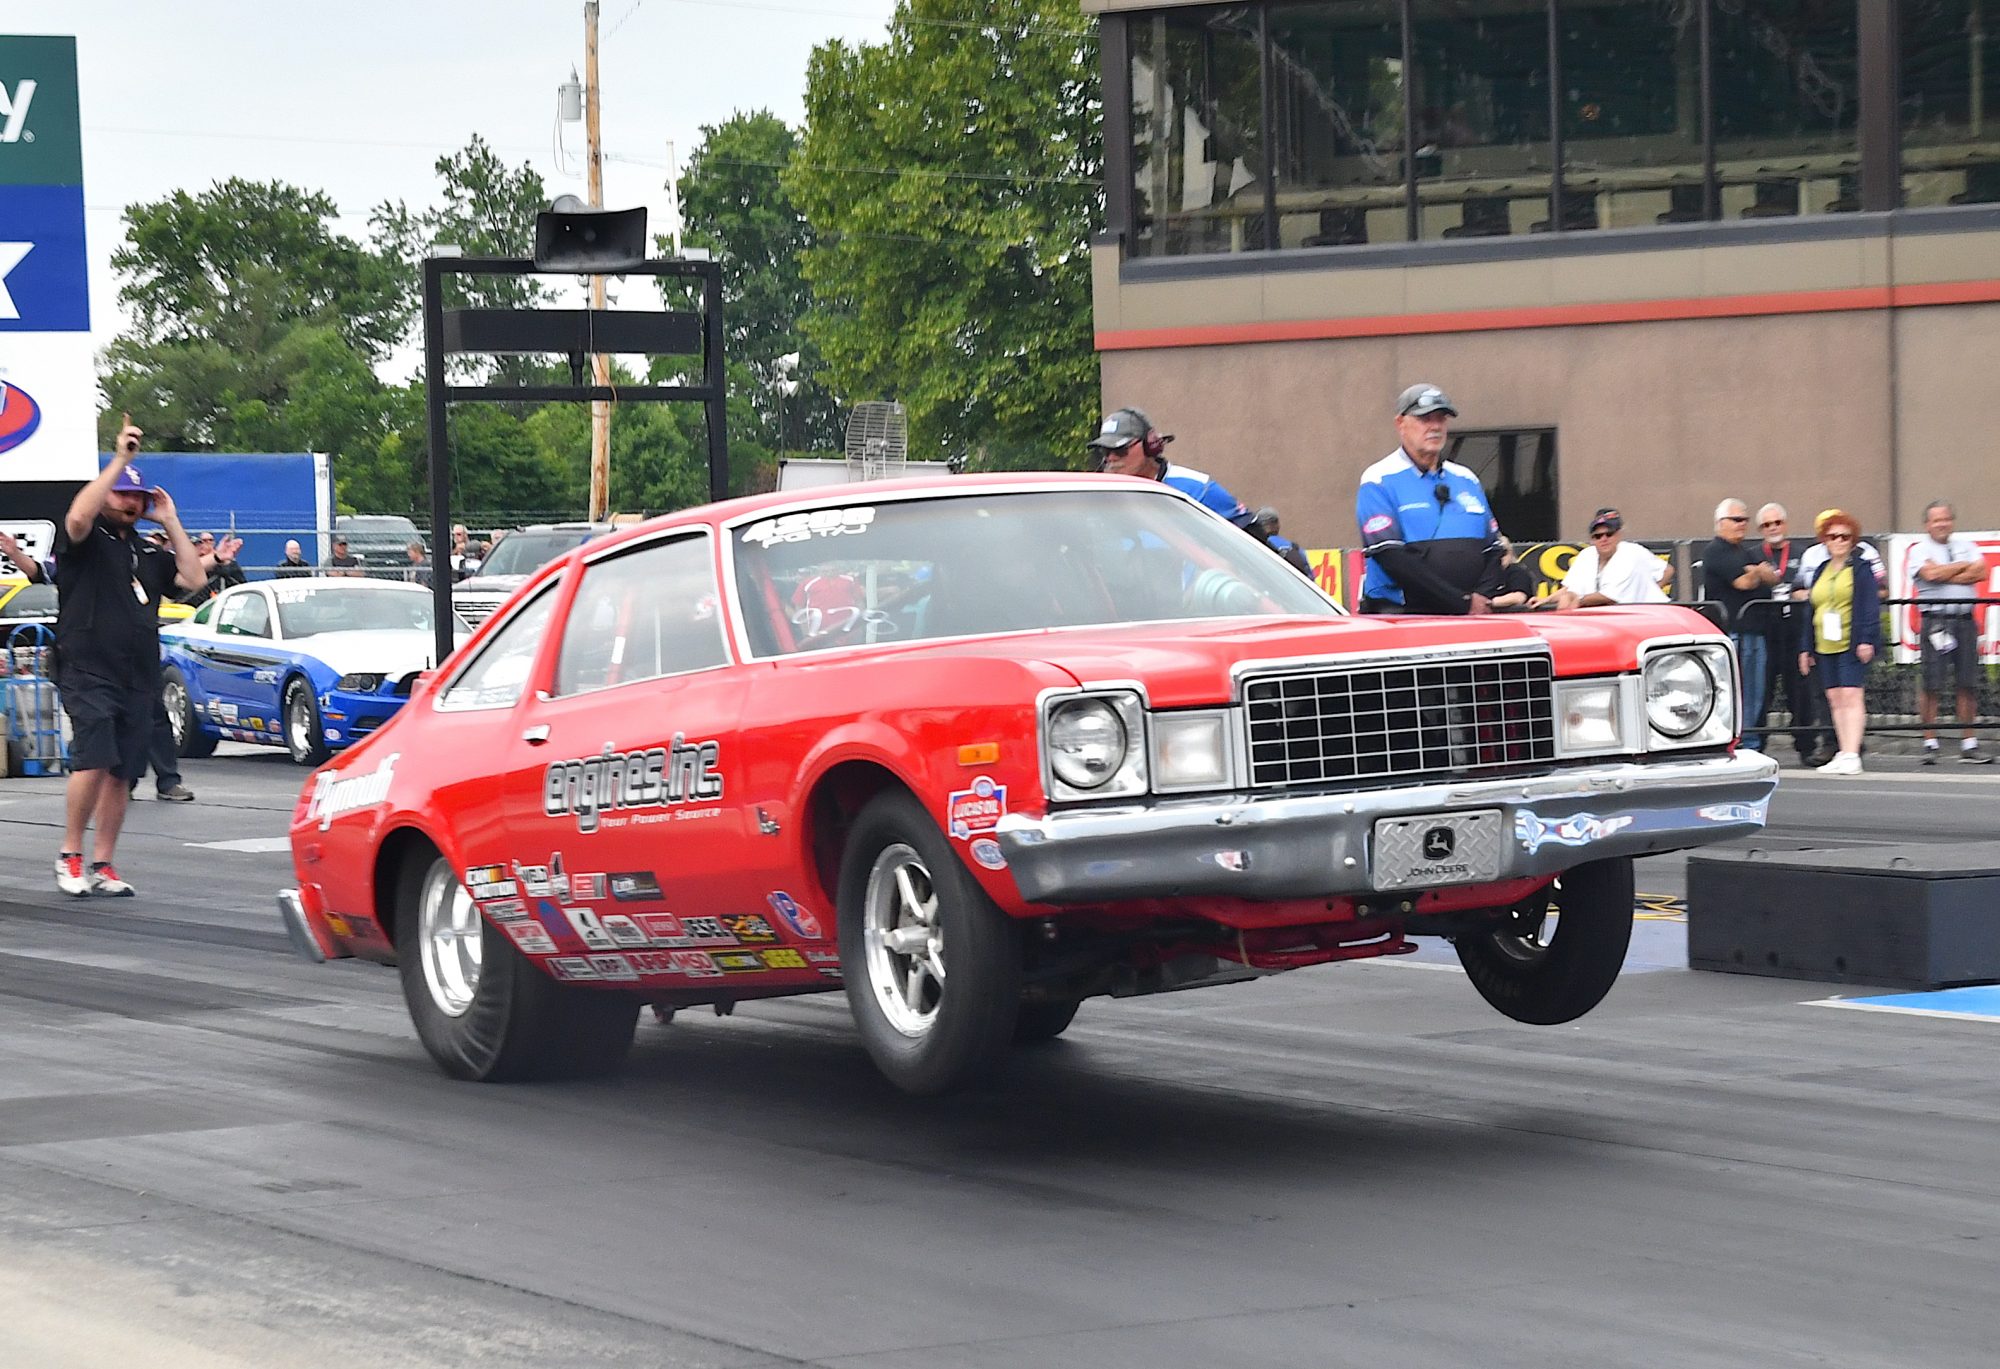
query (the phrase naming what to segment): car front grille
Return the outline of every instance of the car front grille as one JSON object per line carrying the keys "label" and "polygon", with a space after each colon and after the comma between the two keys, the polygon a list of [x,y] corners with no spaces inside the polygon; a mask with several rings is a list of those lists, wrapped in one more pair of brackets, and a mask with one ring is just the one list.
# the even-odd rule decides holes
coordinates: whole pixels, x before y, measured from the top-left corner
{"label": "car front grille", "polygon": [[504,596],[487,596],[461,595],[454,598],[454,607],[457,614],[475,628],[489,618],[503,600]]}
{"label": "car front grille", "polygon": [[1252,786],[1263,788],[1494,773],[1544,764],[1554,759],[1553,681],[1549,657],[1536,654],[1434,660],[1333,668],[1252,678],[1244,686]]}

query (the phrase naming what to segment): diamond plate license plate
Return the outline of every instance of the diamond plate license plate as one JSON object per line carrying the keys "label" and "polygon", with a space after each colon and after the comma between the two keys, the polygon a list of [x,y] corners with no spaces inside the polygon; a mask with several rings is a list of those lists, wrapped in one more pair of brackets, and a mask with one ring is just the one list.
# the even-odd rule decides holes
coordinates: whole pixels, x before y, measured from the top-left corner
{"label": "diamond plate license plate", "polygon": [[1378,820],[1374,828],[1373,884],[1379,891],[1492,881],[1499,877],[1504,823],[1498,809],[1473,812],[1414,816]]}

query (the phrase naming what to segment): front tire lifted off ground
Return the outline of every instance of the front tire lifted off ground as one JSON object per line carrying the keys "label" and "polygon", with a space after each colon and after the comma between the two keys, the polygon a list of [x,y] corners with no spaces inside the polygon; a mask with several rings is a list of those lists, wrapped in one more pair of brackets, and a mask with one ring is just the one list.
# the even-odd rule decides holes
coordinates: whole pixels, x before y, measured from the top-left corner
{"label": "front tire lifted off ground", "polygon": [[926,810],[905,791],[888,791],[871,800],[858,815],[844,847],[837,904],[841,967],[853,1016],[867,1051],[881,1072],[899,1088],[915,1094],[936,1094],[959,1086],[995,1065],[1007,1053],[1015,1029],[1021,991],[1021,937],[1019,927],[998,908],[964,866]]}
{"label": "front tire lifted off ground", "polygon": [[1496,1009],[1518,1021],[1546,1026],[1568,1022],[1590,1011],[1607,995],[1620,972],[1629,944],[1635,908],[1632,859],[1606,859],[1575,867],[1559,876],[1546,905],[1537,902],[1511,911],[1502,922],[1456,938],[1457,955],[1478,992]]}
{"label": "front tire lifted off ground", "polygon": [[632,994],[560,984],[526,958],[507,937],[489,928],[448,862],[431,850],[404,863],[398,883],[398,965],[406,1003],[422,1045],[450,1077],[472,1081],[586,1077],[608,1073],[621,1065],[632,1043],[640,1004]]}

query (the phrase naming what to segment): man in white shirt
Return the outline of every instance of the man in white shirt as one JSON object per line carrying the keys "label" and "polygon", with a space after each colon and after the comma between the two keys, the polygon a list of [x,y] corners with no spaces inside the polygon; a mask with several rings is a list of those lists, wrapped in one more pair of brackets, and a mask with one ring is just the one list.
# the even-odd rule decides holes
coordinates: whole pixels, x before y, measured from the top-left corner
{"label": "man in white shirt", "polygon": [[1671,581],[1672,566],[1643,547],[1622,541],[1622,518],[1616,508],[1602,508],[1592,518],[1589,531],[1591,545],[1579,552],[1570,565],[1558,595],[1558,609],[1621,604],[1668,603],[1664,586]]}
{"label": "man in white shirt", "polygon": [[1977,718],[1977,688],[1981,672],[1975,603],[1987,578],[1986,558],[1974,542],[1955,533],[1955,511],[1950,503],[1936,500],[1925,509],[1926,537],[1909,551],[1914,595],[1921,605],[1922,673],[1919,695],[1920,718],[1926,727],[1921,764],[1936,765],[1940,749],[1935,730],[1940,694],[1955,690],[1954,720],[1962,718],[1968,723],[1962,739],[1960,761],[1967,764],[1989,764],[1993,758],[1979,750],[1976,735],[1969,724]]}

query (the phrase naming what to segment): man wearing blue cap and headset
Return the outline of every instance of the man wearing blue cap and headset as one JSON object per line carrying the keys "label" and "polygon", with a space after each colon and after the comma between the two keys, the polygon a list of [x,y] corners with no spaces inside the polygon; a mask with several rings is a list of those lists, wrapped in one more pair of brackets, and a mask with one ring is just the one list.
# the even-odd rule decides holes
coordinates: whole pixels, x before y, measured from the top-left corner
{"label": "man wearing blue cap and headset", "polygon": [[[74,497],[58,538],[59,596],[55,678],[72,727],[65,838],[55,866],[58,888],[71,895],[132,895],[133,887],[118,876],[112,862],[128,801],[128,784],[141,775],[161,686],[156,608],[172,589],[193,590],[206,583],[206,572],[167,492],[148,484],[133,463],[142,434],[125,419],[110,462]],[[165,529],[171,550],[154,545],[135,530],[143,517]],[[84,831],[95,823],[89,863],[84,858]]]}
{"label": "man wearing blue cap and headset", "polygon": [[1357,521],[1367,565],[1362,594],[1362,611],[1376,613],[1482,614],[1492,610],[1487,591],[1497,585],[1502,547],[1500,530],[1478,477],[1464,466],[1443,459],[1449,419],[1458,416],[1448,397],[1436,386],[1422,383],[1409,387],[1398,397],[1395,424],[1400,446],[1362,473],[1357,496]]}

